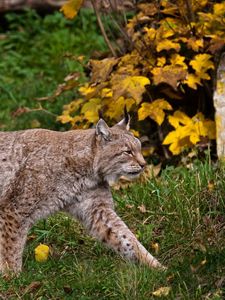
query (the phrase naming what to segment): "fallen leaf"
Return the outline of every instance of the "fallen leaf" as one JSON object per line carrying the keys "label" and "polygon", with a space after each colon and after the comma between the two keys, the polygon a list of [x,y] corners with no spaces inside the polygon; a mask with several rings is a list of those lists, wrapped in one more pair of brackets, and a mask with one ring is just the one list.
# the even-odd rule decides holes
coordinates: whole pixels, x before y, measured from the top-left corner
{"label": "fallen leaf", "polygon": [[147,212],[146,208],[144,204],[141,205],[137,207],[141,213],[146,213]]}
{"label": "fallen leaf", "polygon": [[49,254],[50,250],[49,246],[48,246],[44,244],[40,244],[40,245],[36,247],[34,251],[35,251],[35,260],[39,262],[43,262],[47,261]]}
{"label": "fallen leaf", "polygon": [[213,181],[209,181],[208,183],[208,187],[207,185],[209,191],[211,191],[215,189],[215,185]]}
{"label": "fallen leaf", "polygon": [[225,280],[225,276],[223,276],[218,280],[217,280],[215,284],[217,288],[222,288],[220,287],[224,286]]}
{"label": "fallen leaf", "polygon": [[65,285],[63,288],[64,292],[67,294],[72,294],[73,290],[69,285]]}
{"label": "fallen leaf", "polygon": [[159,297],[163,297],[168,296],[169,292],[171,291],[171,287],[160,287],[160,288],[153,292],[152,293],[153,296]]}
{"label": "fallen leaf", "polygon": [[27,237],[27,241],[34,240],[38,237],[36,236],[38,235],[32,234]]}
{"label": "fallen leaf", "polygon": [[35,290],[41,287],[42,283],[39,281],[34,281],[32,282],[25,288],[23,294],[24,292],[24,295],[28,293],[34,292]]}
{"label": "fallen leaf", "polygon": [[169,275],[166,279],[168,283],[171,283],[174,279],[175,275],[174,277],[174,274],[170,274],[172,275]]}
{"label": "fallen leaf", "polygon": [[156,165],[150,164],[146,166],[144,171],[140,176],[139,181],[143,183],[147,182],[152,178],[156,177],[160,173],[161,169],[161,163],[160,163]]}
{"label": "fallen leaf", "polygon": [[207,262],[207,260],[205,259],[199,263],[201,264],[199,265],[204,266]]}
{"label": "fallen leaf", "polygon": [[156,241],[156,243],[151,243],[151,247],[154,251],[156,255],[159,253],[159,245]]}
{"label": "fallen leaf", "polygon": [[125,207],[129,209],[131,209],[135,206],[134,205],[126,204]]}
{"label": "fallen leaf", "polygon": [[36,119],[35,119],[33,120],[32,120],[30,124],[31,126],[31,128],[40,128],[41,127],[41,123]]}

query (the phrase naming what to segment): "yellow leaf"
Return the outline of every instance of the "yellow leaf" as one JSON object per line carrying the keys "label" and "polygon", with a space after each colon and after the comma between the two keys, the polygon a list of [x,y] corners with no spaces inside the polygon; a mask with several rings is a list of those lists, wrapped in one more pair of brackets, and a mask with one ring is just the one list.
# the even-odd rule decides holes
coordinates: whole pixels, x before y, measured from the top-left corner
{"label": "yellow leaf", "polygon": [[109,76],[112,71],[114,66],[118,63],[118,58],[112,57],[111,58],[107,58],[100,60],[94,60],[92,58],[89,62],[89,63],[91,70],[91,82],[93,83],[97,83],[102,82],[107,80]]}
{"label": "yellow leaf", "polygon": [[214,4],[213,8],[214,14],[218,16],[223,15],[225,14],[225,2],[221,3],[218,3]]}
{"label": "yellow leaf", "polygon": [[63,112],[64,116],[66,114],[70,114],[75,112],[79,109],[81,105],[84,101],[84,99],[80,99],[82,98],[74,100],[68,104],[63,106],[64,111]]}
{"label": "yellow leaf", "polygon": [[69,115],[68,114],[66,115],[63,114],[63,115],[57,117],[57,121],[59,121],[63,124],[65,124],[70,122],[74,119]]}
{"label": "yellow leaf", "polygon": [[153,28],[152,27],[150,28],[145,27],[144,30],[146,33],[148,37],[151,41],[154,41],[156,39],[156,35],[157,31]]}
{"label": "yellow leaf", "polygon": [[[162,28],[164,32],[162,36],[165,38],[166,37],[170,36],[175,35],[175,34],[179,28],[177,27],[180,27],[181,21],[180,22],[179,18],[167,17],[163,17],[160,21],[161,27],[160,25],[160,30],[162,26]],[[168,3],[170,6],[171,4],[170,2],[170,4]],[[160,5],[162,3],[161,1]],[[173,6],[175,5],[173,4],[172,4]]]}
{"label": "yellow leaf", "polygon": [[180,44],[172,41],[172,40],[167,39],[163,39],[163,40],[157,43],[157,47],[156,48],[157,52],[159,52],[163,50],[168,50],[173,49],[178,52],[179,52],[180,48]]}
{"label": "yellow leaf", "polygon": [[197,89],[197,85],[201,85],[201,81],[200,77],[194,74],[188,74],[186,78],[183,82],[189,86],[189,87],[193,89]]}
{"label": "yellow leaf", "polygon": [[178,110],[179,111],[175,111],[173,115],[168,117],[168,120],[171,125],[175,128],[179,127],[181,125],[179,124],[185,125],[189,124],[191,122],[191,118],[190,118],[184,113]]}
{"label": "yellow leaf", "polygon": [[132,132],[135,137],[140,137],[140,135],[138,131],[133,129],[129,130]]}
{"label": "yellow leaf", "polygon": [[127,84],[133,86],[137,87],[140,86],[144,86],[148,84],[150,84],[150,80],[146,77],[142,76],[130,76],[132,77],[127,77],[124,81],[124,83],[129,83]]}
{"label": "yellow leaf", "polygon": [[169,132],[163,141],[163,143],[161,144],[166,145],[174,143],[174,141],[178,140],[180,136],[180,134],[178,130],[174,130],[170,132]]}
{"label": "yellow leaf", "polygon": [[31,128],[37,128],[41,127],[41,123],[36,119],[34,119],[32,120],[30,126],[31,124]]}
{"label": "yellow leaf", "polygon": [[85,84],[85,85],[79,88],[79,93],[80,91],[81,95],[86,96],[87,96],[87,97],[91,95],[92,96],[94,92],[95,94],[96,88],[96,87],[91,86],[87,84]]}
{"label": "yellow leaf", "polygon": [[164,66],[166,62],[166,58],[164,57],[158,57],[157,60],[157,66],[159,67],[163,67]]}
{"label": "yellow leaf", "polygon": [[44,244],[40,244],[40,245],[36,247],[34,251],[35,253],[35,260],[39,262],[43,262],[47,261],[49,254],[50,250],[48,246]]}
{"label": "yellow leaf", "polygon": [[142,99],[142,95],[145,91],[145,85],[150,84],[150,80],[146,77],[142,76],[130,76],[116,75],[111,79],[113,93],[113,97],[116,101],[120,96],[124,96],[126,98],[133,98],[136,102],[138,104],[140,103]]}
{"label": "yellow leaf", "polygon": [[83,55],[81,55],[77,57],[77,59],[79,62],[83,62],[85,58],[85,56]]}
{"label": "yellow leaf", "polygon": [[97,98],[93,98],[88,101],[88,102],[84,104],[81,110],[81,113],[84,114],[85,119],[87,119],[90,123],[94,123],[98,121],[99,117],[99,113],[98,115],[99,110],[101,107],[101,99]]}
{"label": "yellow leaf", "polygon": [[190,136],[190,139],[191,143],[195,145],[196,144],[200,141],[200,137],[197,133],[193,132]]}
{"label": "yellow leaf", "polygon": [[171,287],[160,287],[160,288],[153,292],[152,293],[153,296],[160,297],[164,297],[168,296],[169,292],[171,291]]}
{"label": "yellow leaf", "polygon": [[184,67],[182,68],[186,70],[188,68],[185,62],[183,61],[185,61],[185,57],[178,54],[173,54],[170,59],[171,64],[177,66],[179,66]]}
{"label": "yellow leaf", "polygon": [[77,14],[79,10],[83,3],[83,0],[69,0],[61,7],[60,11],[62,11],[64,13],[65,17],[69,19],[73,19]]}
{"label": "yellow leaf", "polygon": [[154,150],[155,152],[155,147],[151,146],[152,147],[142,147],[142,154],[144,157],[148,157],[153,154]]}
{"label": "yellow leaf", "polygon": [[198,52],[199,50],[199,48],[203,48],[204,44],[203,39],[197,39],[194,37],[189,38],[187,41],[187,45],[189,49],[190,47],[193,51]]}
{"label": "yellow leaf", "polygon": [[133,104],[135,104],[135,103],[134,99],[130,98],[125,99],[125,98],[121,96],[122,97],[120,97],[114,101],[113,100],[109,102],[108,109],[106,112],[106,116],[110,117],[109,118],[118,120],[121,116],[123,113],[125,105],[126,105],[127,111],[129,112]]}
{"label": "yellow leaf", "polygon": [[104,98],[111,98],[113,95],[112,90],[108,88],[103,88],[101,91],[101,97]]}
{"label": "yellow leaf", "polygon": [[167,65],[163,67],[156,67],[151,70],[151,71],[153,75],[153,82],[156,86],[157,85],[161,83],[166,83],[171,86],[176,90],[178,86],[179,82],[185,79],[187,74],[187,70],[185,70],[183,66],[169,65]]}
{"label": "yellow leaf", "polygon": [[202,79],[210,80],[210,76],[207,73],[208,70],[210,69],[214,69],[214,65],[212,61],[210,60],[211,56],[212,55],[206,54],[199,54],[195,56],[194,59],[190,61],[190,64],[195,71],[198,76]]}
{"label": "yellow leaf", "polygon": [[166,100],[162,99],[157,99],[150,103],[145,102],[141,104],[141,108],[139,108],[138,113],[138,120],[140,121],[145,119],[148,117],[152,118],[152,119],[160,125],[161,125],[165,118],[165,114],[164,110],[172,110],[172,108],[171,106]]}
{"label": "yellow leaf", "polygon": [[70,122],[72,125],[73,126],[77,127],[75,125],[75,124],[80,123],[84,121],[84,119],[83,115],[78,115],[74,116]]}
{"label": "yellow leaf", "polygon": [[204,125],[207,130],[207,135],[209,139],[216,139],[216,125],[215,121],[209,120],[205,120],[204,123]]}
{"label": "yellow leaf", "polygon": [[168,133],[168,134],[163,141],[162,145],[163,144],[166,145],[170,144],[169,149],[174,155],[176,155],[180,154],[185,147],[188,147],[192,145],[189,138],[190,134],[190,128],[189,124],[192,126],[192,123],[190,122],[188,125],[184,126],[179,126],[176,128],[177,129]]}
{"label": "yellow leaf", "polygon": [[179,138],[175,141],[169,146],[169,150],[174,154],[172,155],[179,155],[184,149],[192,146],[192,145],[188,136],[187,137],[181,138]]}

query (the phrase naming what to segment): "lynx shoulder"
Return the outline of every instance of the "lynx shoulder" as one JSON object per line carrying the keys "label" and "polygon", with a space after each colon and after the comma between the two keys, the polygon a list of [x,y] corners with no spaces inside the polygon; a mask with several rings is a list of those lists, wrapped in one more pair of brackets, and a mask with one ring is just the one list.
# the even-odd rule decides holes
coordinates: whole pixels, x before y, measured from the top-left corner
{"label": "lynx shoulder", "polygon": [[11,270],[18,273],[22,267],[22,255],[28,231],[36,221],[60,210],[67,212],[77,219],[86,227],[90,234],[94,236],[129,260],[139,261],[153,267],[163,267],[160,263],[142,246],[124,223],[117,215],[114,210],[109,184],[116,181],[122,176],[133,178],[137,177],[143,170],[145,166],[145,161],[141,153],[141,143],[128,130],[128,119],[126,118],[111,128],[100,118],[95,129],[81,130],[73,130],[66,132],[57,132],[41,129],[36,129],[14,132],[0,132],[0,272]]}

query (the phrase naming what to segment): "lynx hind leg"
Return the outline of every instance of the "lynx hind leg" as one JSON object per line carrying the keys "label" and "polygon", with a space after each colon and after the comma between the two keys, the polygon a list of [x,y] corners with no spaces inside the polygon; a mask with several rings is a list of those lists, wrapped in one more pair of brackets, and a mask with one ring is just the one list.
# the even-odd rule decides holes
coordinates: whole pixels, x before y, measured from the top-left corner
{"label": "lynx hind leg", "polygon": [[27,231],[19,225],[14,216],[7,214],[4,219],[2,217],[0,220],[0,273],[4,274],[12,272],[17,273],[21,271],[22,267],[22,257],[24,246],[26,241]]}
{"label": "lynx hind leg", "polygon": [[159,268],[165,270],[166,268],[160,264],[158,260],[152,256],[136,238],[134,235],[125,224],[117,215],[113,209],[107,208],[103,205],[92,210],[91,216],[91,221],[88,227],[91,234],[117,252],[123,257],[128,260],[145,264],[152,268]]}

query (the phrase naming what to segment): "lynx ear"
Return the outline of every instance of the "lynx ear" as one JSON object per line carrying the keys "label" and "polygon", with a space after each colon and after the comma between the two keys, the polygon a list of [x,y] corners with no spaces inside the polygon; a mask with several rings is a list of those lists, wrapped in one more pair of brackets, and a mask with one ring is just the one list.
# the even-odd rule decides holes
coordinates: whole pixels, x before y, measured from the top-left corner
{"label": "lynx ear", "polygon": [[118,124],[117,122],[117,126],[119,126],[123,128],[125,131],[125,129],[128,130],[130,129],[130,116],[127,111],[126,106],[124,108],[124,117]]}
{"label": "lynx ear", "polygon": [[110,140],[110,131],[108,125],[106,123],[103,119],[100,119],[97,124],[96,127],[96,134],[97,136],[101,136],[106,140]]}

